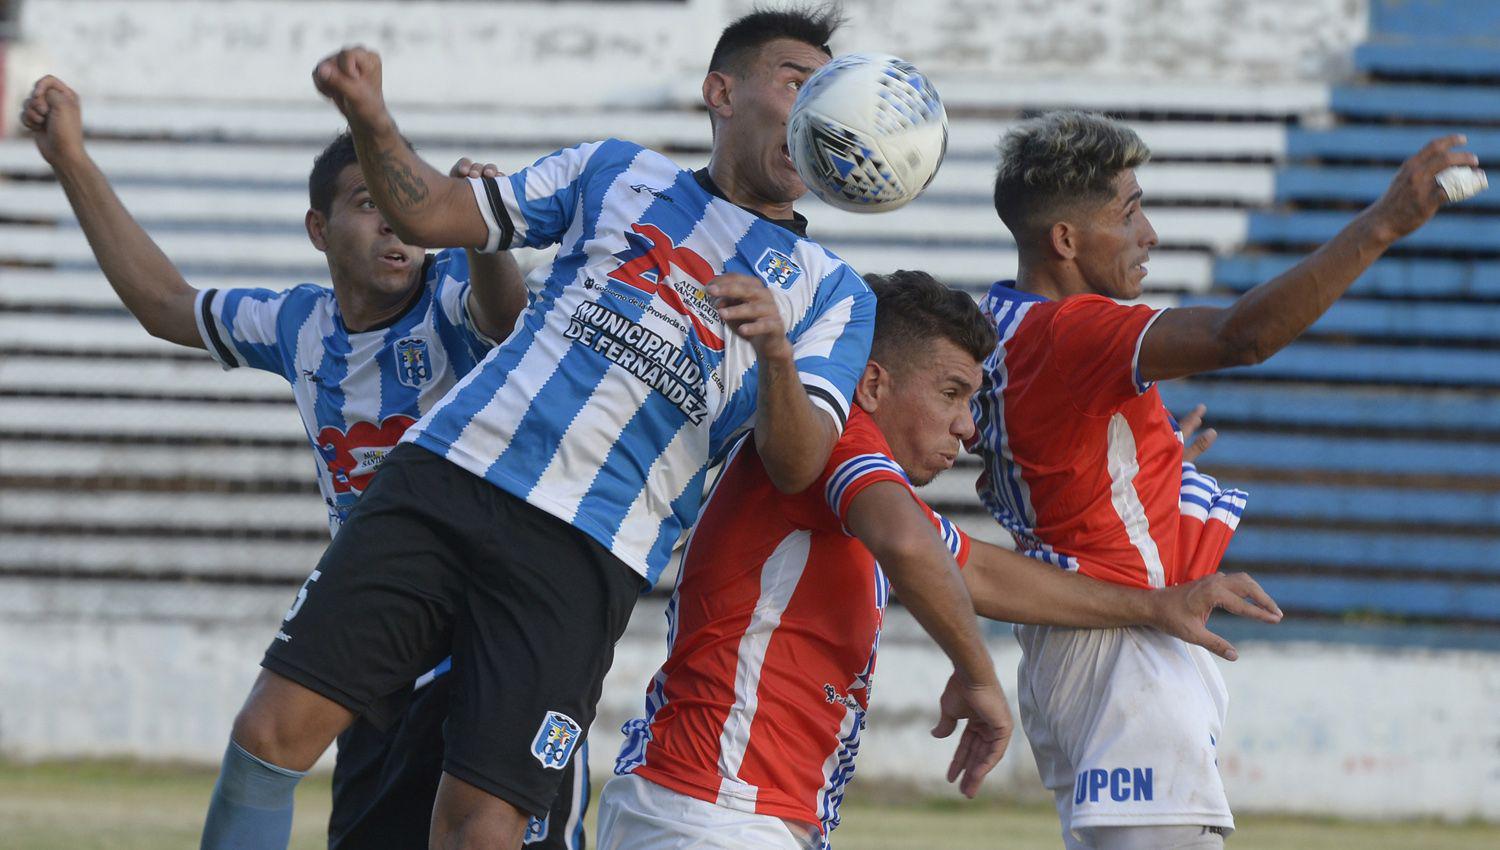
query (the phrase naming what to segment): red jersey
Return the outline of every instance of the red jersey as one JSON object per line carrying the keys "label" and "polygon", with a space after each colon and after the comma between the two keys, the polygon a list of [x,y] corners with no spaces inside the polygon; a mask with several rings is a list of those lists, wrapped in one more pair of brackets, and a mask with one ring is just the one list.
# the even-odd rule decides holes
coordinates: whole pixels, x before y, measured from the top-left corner
{"label": "red jersey", "polygon": [[[870,696],[871,679],[889,585],[870,552],[844,527],[847,509],[859,491],[884,480],[911,486],[872,419],[856,407],[819,480],[804,492],[789,497],[772,486],[750,438],[743,440],[727,461],[687,544],[677,586],[668,608],[670,655],[647,687],[646,716],[623,725],[626,738],[615,772],[633,773],[672,790],[724,806],[819,825],[825,837],[838,824],[838,808],[849,780]],[[957,527],[933,512],[913,494],[961,565],[968,558],[969,540]]]}
{"label": "red jersey", "polygon": [[977,432],[969,450],[982,454],[986,465],[977,485],[981,500],[1014,537],[1022,553],[1106,581],[1141,587],[1161,587],[1182,583],[1215,572],[1246,502],[1243,491],[1224,489],[1183,459],[1183,438],[1154,385],[1140,380],[1137,364],[1141,340],[1160,312],[1144,306],[1124,306],[1100,295],[1080,295],[1053,302],[1015,289],[1009,282],[996,283],[980,306],[999,332],[999,345],[984,365],[984,382],[974,401]]}

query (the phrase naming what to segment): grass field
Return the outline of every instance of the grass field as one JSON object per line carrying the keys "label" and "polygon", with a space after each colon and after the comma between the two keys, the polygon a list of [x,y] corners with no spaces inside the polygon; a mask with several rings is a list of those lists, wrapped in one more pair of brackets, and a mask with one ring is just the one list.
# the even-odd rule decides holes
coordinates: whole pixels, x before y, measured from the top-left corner
{"label": "grass field", "polygon": [[[164,767],[112,762],[19,765],[0,763],[0,846],[8,850],[149,850],[196,848],[201,821],[214,776],[201,768]],[[1000,850],[1060,847],[1052,809],[995,802],[967,803],[954,800],[908,802],[867,795],[850,797],[833,844],[841,850],[916,848],[923,850]],[[1352,823],[1313,819],[1251,815],[1238,818],[1240,830],[1229,841],[1233,850],[1465,850],[1478,847],[1500,847],[1500,826],[1475,824],[1401,823]],[[312,777],[301,785],[292,847],[307,850],[322,847],[329,794],[327,776]]]}

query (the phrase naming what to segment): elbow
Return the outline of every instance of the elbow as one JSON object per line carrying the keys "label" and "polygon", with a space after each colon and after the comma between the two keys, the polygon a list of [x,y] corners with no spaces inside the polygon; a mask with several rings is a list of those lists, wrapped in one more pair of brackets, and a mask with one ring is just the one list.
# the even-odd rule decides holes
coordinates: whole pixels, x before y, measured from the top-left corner
{"label": "elbow", "polygon": [[175,336],[163,325],[156,323],[147,323],[143,322],[142,325],[149,335],[157,339],[174,343],[178,341]]}
{"label": "elbow", "polygon": [[1218,335],[1219,349],[1219,368],[1232,368],[1253,366],[1262,363],[1275,353],[1276,347],[1263,335],[1258,333],[1227,328]]}
{"label": "elbow", "polygon": [[1221,357],[1221,368],[1240,368],[1258,365],[1268,359],[1271,353],[1267,351],[1263,347],[1253,344],[1243,345],[1233,345],[1226,348]]}
{"label": "elbow", "polygon": [[870,540],[873,535],[865,534],[858,538],[876,558],[882,569],[898,592],[920,573],[912,571],[916,564],[920,564],[924,555],[923,547],[913,544],[910,539],[903,539],[903,535],[889,534],[882,534]]}

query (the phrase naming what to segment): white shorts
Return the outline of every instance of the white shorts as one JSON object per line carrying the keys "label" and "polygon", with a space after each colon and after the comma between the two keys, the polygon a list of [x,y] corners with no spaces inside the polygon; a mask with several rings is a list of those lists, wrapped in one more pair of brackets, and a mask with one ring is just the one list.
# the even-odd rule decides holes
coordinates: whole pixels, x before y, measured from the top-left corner
{"label": "white shorts", "polygon": [[1234,829],[1216,758],[1216,746],[1225,722],[1228,695],[1210,652],[1147,627],[1090,630],[1019,625],[1015,632],[1024,652],[1019,670],[1018,700],[1023,727],[1030,741],[1044,785],[1053,791],[1068,846],[1087,846],[1068,832],[1108,826],[1191,825]]}
{"label": "white shorts", "polygon": [[632,774],[626,774],[609,780],[598,798],[599,814],[595,842],[598,850],[730,850],[812,850],[822,844],[820,831],[816,827],[792,823],[775,816],[738,811],[676,792]]}

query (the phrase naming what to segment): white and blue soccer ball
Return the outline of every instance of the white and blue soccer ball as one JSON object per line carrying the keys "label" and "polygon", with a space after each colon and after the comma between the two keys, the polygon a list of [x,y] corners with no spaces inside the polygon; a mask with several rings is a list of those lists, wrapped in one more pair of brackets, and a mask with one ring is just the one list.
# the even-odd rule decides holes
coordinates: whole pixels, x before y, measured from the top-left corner
{"label": "white and blue soccer ball", "polygon": [[835,57],[809,78],[797,96],[788,124],[788,147],[792,161],[808,190],[832,206],[856,212],[883,212],[897,209],[917,197],[935,177],[946,150],[947,118],[941,101],[930,81],[912,64],[892,55],[855,53]]}

